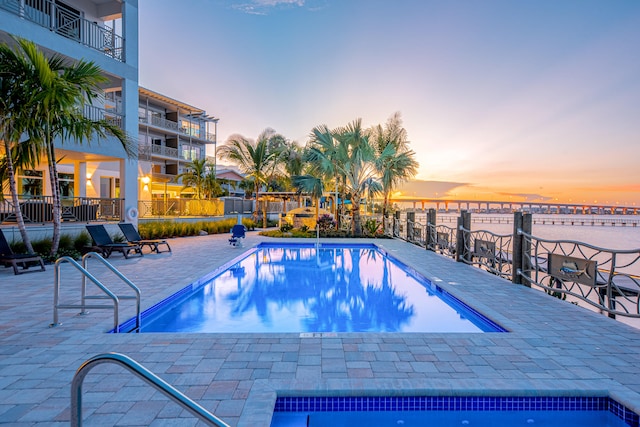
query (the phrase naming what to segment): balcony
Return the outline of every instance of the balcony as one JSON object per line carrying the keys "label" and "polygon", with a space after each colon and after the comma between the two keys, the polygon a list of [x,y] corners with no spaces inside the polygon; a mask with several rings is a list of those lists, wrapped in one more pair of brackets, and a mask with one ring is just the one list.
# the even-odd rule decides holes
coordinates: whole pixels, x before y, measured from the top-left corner
{"label": "balcony", "polygon": [[113,30],[83,18],[50,0],[0,0],[0,8],[69,39],[74,40],[90,48],[100,52],[120,62],[125,62],[124,47],[124,38],[117,34]]}
{"label": "balcony", "polygon": [[180,158],[178,149],[170,147],[168,147],[160,145],[152,145],[151,148],[152,155],[156,155],[169,157],[177,159]]}
{"label": "balcony", "polygon": [[139,116],[139,123],[148,125],[165,130],[169,130],[178,134],[211,142],[216,142],[216,135],[202,131],[192,130],[180,126],[177,122],[156,116],[146,117]]}
{"label": "balcony", "polygon": [[87,118],[94,121],[105,120],[118,127],[123,129],[123,122],[124,116],[110,109],[106,110],[102,108],[91,105],[84,105],[83,115]]}

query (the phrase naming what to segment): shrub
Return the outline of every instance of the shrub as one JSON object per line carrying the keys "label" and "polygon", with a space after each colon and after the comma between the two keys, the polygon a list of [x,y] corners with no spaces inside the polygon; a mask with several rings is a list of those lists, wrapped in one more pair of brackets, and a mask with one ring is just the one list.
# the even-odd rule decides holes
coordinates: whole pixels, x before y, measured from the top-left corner
{"label": "shrub", "polygon": [[319,217],[317,221],[320,231],[321,232],[326,232],[330,230],[335,229],[336,223],[332,215],[326,214],[324,214]]}
{"label": "shrub", "polygon": [[255,221],[251,219],[247,218],[243,218],[242,220],[242,224],[248,229],[246,230],[255,230],[255,229],[257,225]]}
{"label": "shrub", "polygon": [[75,238],[73,242],[73,247],[77,252],[81,253],[84,247],[86,246],[90,246],[92,242],[91,238],[87,232],[83,231],[78,235]]}
{"label": "shrub", "polygon": [[364,226],[364,230],[365,230],[367,235],[372,236],[376,236],[381,230],[380,226],[382,224],[375,219],[367,219],[365,222]]}
{"label": "shrub", "polygon": [[292,225],[287,222],[283,222],[280,227],[280,231],[284,233],[284,232],[288,232],[292,230],[293,229],[293,225]]}
{"label": "shrub", "polygon": [[224,219],[226,220],[210,221],[186,222],[163,221],[159,222],[140,223],[139,228],[139,233],[143,239],[150,239],[167,238],[185,236],[195,236],[202,230],[210,234],[217,234],[230,232],[232,226],[236,224],[236,219]]}
{"label": "shrub", "polygon": [[[46,238],[32,241],[34,252],[41,256],[46,263],[54,263],[59,257],[68,256],[76,260],[81,259],[81,253],[80,248],[86,245],[83,243],[77,248],[78,241],[84,239],[89,243],[90,241],[88,234],[83,232],[84,236],[82,234],[75,238],[65,234],[61,235],[58,252],[52,256],[50,253],[51,251],[52,241],[50,238]],[[26,247],[22,241],[9,244],[15,253],[27,253]]]}

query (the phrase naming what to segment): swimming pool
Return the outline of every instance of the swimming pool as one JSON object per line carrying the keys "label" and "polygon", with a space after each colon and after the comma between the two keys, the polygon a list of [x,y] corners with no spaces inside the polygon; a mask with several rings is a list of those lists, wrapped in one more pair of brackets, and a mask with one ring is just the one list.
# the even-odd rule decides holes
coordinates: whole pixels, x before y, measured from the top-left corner
{"label": "swimming pool", "polygon": [[[285,332],[311,333],[322,332],[501,332],[505,330],[387,253],[374,244],[302,244],[262,243],[234,260],[142,313],[141,332],[250,332],[254,333]],[[130,330],[133,324],[129,321],[122,325],[122,330]]]}
{"label": "swimming pool", "polygon": [[639,418],[637,414],[609,397],[528,397],[503,397],[472,396],[466,397],[440,396],[411,396],[407,397],[279,397],[276,401],[271,427],[313,427],[330,425],[336,427],[359,425],[392,426],[412,427],[425,425],[486,427],[491,426],[564,427],[568,426],[595,427],[638,427]]}

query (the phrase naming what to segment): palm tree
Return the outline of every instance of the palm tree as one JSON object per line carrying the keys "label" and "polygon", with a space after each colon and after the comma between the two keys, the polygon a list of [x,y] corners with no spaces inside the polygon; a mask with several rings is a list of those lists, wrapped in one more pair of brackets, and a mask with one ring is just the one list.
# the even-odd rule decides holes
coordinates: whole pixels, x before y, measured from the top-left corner
{"label": "palm tree", "polygon": [[284,139],[281,135],[276,133],[273,129],[266,128],[258,137],[255,141],[236,134],[230,136],[225,143],[218,150],[219,158],[228,160],[235,164],[245,175],[247,180],[253,181],[255,202],[257,209],[258,198],[258,194],[262,186],[268,183],[271,178],[276,172],[279,164],[280,148]]}
{"label": "palm tree", "polygon": [[68,66],[61,55],[45,56],[34,43],[23,39],[16,39],[17,44],[15,55],[20,58],[24,67],[24,77],[35,93],[25,93],[27,100],[35,103],[30,120],[25,123],[23,130],[30,138],[25,144],[21,144],[22,153],[33,158],[43,155],[46,159],[50,177],[53,209],[53,230],[51,255],[56,255],[60,241],[61,209],[60,188],[58,178],[55,144],[56,138],[63,142],[71,138],[76,142],[89,141],[94,137],[100,140],[112,134],[120,142],[128,155],[132,154],[133,141],[129,139],[121,128],[105,119],[92,120],[84,116],[84,109],[99,97],[101,90],[99,85],[107,81],[100,68],[92,62],[81,60]]}
{"label": "palm tree", "polygon": [[402,120],[399,112],[397,112],[389,118],[384,128],[379,125],[370,130],[370,137],[377,154],[377,158],[375,163],[382,187],[383,199],[383,217],[387,216],[390,192],[400,184],[407,181],[415,176],[419,165],[415,158],[415,152],[408,148],[409,143],[406,131],[402,125]]}
{"label": "palm tree", "polygon": [[0,167],[0,173],[3,182],[8,181],[8,185],[11,196],[17,223],[23,241],[29,253],[34,253],[25,225],[20,205],[16,179],[16,167],[27,168],[35,168],[35,162],[33,158],[25,157],[18,157],[18,148],[23,134],[33,117],[33,111],[35,107],[35,96],[37,92],[33,86],[36,76],[32,75],[32,69],[24,56],[15,51],[5,43],[0,43],[0,138],[3,142],[4,153]]}
{"label": "palm tree", "polygon": [[210,199],[215,198],[223,194],[224,192],[219,181],[216,177],[215,168],[210,164],[206,174],[204,178],[204,184],[203,191],[204,197]]}
{"label": "palm tree", "polygon": [[309,141],[304,152],[303,159],[309,167],[309,174],[316,177],[321,180],[333,180],[336,194],[336,211],[336,227],[340,228],[340,217],[338,214],[337,201],[338,188],[343,177],[336,163],[339,161],[339,149],[338,142],[334,137],[333,133],[327,126],[323,124],[312,129]]}
{"label": "palm tree", "polygon": [[320,199],[324,193],[324,183],[322,178],[308,174],[303,175],[295,175],[291,177],[293,186],[297,188],[301,192],[309,194],[313,197],[316,209],[316,222],[318,221],[319,215],[319,205]]}
{"label": "palm tree", "polygon": [[212,168],[211,168],[206,159],[195,159],[187,165],[187,171],[176,176],[175,180],[182,179],[183,186],[183,190],[187,188],[193,188],[195,191],[195,198],[199,200],[204,198],[207,184],[207,176]]}
{"label": "palm tree", "polygon": [[302,175],[305,166],[304,153],[303,149],[293,141],[286,141],[285,145],[281,147],[278,161],[283,166],[285,180],[288,180],[288,188],[295,187],[293,180],[293,177]]}
{"label": "palm tree", "polygon": [[360,200],[367,192],[376,193],[382,189],[377,179],[375,165],[375,151],[369,142],[367,134],[362,128],[361,119],[357,119],[345,126],[331,131],[324,125],[314,128],[308,150],[307,159],[315,163],[318,171],[328,175],[333,175],[342,180],[345,193],[351,199],[352,223],[352,231],[354,235],[359,236],[363,233],[360,216]]}

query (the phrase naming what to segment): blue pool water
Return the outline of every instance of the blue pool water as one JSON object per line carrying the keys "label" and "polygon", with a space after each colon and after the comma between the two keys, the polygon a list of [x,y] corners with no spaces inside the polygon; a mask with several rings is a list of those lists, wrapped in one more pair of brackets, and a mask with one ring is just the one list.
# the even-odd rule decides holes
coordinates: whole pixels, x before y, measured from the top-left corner
{"label": "blue pool water", "polygon": [[493,426],[560,427],[574,426],[589,427],[638,427],[638,415],[617,402],[607,397],[421,397],[282,397],[277,399],[270,427],[365,426],[398,426],[407,427],[431,425],[442,427],[454,426],[487,427]]}
{"label": "blue pool water", "polygon": [[268,244],[262,243],[225,266],[143,313],[141,332],[297,332],[301,333],[324,332],[497,332],[503,329],[374,245],[322,244],[318,249],[313,245]]}

